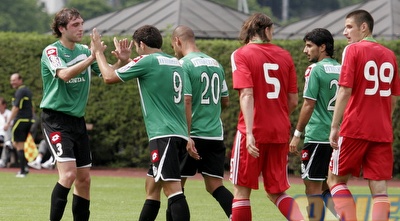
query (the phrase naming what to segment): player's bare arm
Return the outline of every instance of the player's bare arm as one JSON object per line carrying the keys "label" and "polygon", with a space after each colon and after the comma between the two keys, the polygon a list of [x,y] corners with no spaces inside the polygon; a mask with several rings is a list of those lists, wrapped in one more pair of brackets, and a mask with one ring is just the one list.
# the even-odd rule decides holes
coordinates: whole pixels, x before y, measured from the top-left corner
{"label": "player's bare arm", "polygon": [[254,157],[258,157],[259,155],[259,150],[255,145],[255,139],[252,131],[253,127],[254,117],[254,102],[253,89],[251,88],[245,88],[240,90],[240,105],[246,126],[246,146],[248,153]]}
{"label": "player's bare arm", "polygon": [[[303,104],[300,113],[298,121],[296,126],[296,130],[302,133],[305,129],[305,127],[309,121],[314,110],[315,105],[316,101],[310,99],[304,98]],[[289,146],[290,148],[290,152],[294,153],[298,153],[297,148],[300,141],[300,136],[296,136],[296,133],[292,138],[292,139]]]}
{"label": "player's bare arm", "polygon": [[66,82],[75,77],[87,69],[95,60],[95,57],[92,53],[91,55],[82,61],[74,65],[67,68],[59,69],[57,69],[56,73],[59,78]]}
{"label": "player's bare arm", "polygon": [[188,132],[189,140],[187,144],[186,148],[188,152],[189,156],[197,160],[200,160],[201,158],[197,151],[196,147],[195,149],[195,144],[193,140],[190,137],[191,126],[192,118],[192,96],[186,95],[184,96],[185,104],[185,111],[188,128]]}
{"label": "player's bare arm", "polygon": [[10,126],[17,114],[19,110],[20,109],[16,106],[13,106],[11,110],[11,114],[9,118],[5,120],[8,121],[5,124],[3,129],[5,130],[3,131],[7,131],[8,130]]}
{"label": "player's bare arm", "polygon": [[288,106],[289,114],[291,114],[296,108],[298,104],[298,93],[288,93]]}

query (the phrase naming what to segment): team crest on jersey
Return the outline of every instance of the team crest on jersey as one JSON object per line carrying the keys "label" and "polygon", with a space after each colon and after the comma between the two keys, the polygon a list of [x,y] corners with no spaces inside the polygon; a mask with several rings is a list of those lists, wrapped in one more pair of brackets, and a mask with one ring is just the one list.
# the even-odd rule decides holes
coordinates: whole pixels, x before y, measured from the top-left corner
{"label": "team crest on jersey", "polygon": [[309,77],[309,76],[311,72],[312,68],[310,66],[306,69],[305,73],[305,77]]}
{"label": "team crest on jersey", "polygon": [[61,143],[61,133],[59,132],[52,132],[50,135],[50,140],[51,144],[56,144]]}
{"label": "team crest on jersey", "polygon": [[301,155],[302,160],[304,161],[309,160],[310,156],[309,158],[309,154],[308,150],[302,150]]}
{"label": "team crest on jersey", "polygon": [[157,162],[161,159],[159,159],[159,155],[158,150],[153,150],[151,153],[151,162],[154,162],[152,163]]}
{"label": "team crest on jersey", "polygon": [[57,55],[57,48],[53,47],[46,49],[46,55],[50,62],[50,64],[52,67],[54,69],[61,66],[61,61],[59,57]]}

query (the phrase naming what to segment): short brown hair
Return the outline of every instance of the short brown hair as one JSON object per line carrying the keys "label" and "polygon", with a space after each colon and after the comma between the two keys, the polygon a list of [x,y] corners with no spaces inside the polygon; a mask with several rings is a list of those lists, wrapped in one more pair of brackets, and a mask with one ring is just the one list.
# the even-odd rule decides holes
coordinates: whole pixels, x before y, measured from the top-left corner
{"label": "short brown hair", "polygon": [[74,8],[64,8],[57,12],[54,18],[51,26],[53,34],[55,37],[59,38],[63,35],[62,34],[59,30],[59,27],[67,27],[67,26],[70,21],[75,19],[81,17],[81,16],[78,10]]}

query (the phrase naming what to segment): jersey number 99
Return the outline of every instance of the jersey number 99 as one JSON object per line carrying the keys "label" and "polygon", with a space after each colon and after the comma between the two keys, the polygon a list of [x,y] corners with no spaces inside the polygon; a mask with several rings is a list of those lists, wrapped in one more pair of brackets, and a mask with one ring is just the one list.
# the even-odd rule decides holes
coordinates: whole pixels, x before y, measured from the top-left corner
{"label": "jersey number 99", "polygon": [[[392,64],[388,62],[384,62],[378,69],[378,67],[375,61],[368,61],[365,66],[364,69],[364,76],[366,80],[374,83],[374,87],[365,89],[365,95],[375,95],[378,91],[380,83],[386,83],[390,86],[389,87],[388,89],[383,89],[379,90],[379,95],[383,97],[388,97],[391,95],[391,91],[390,84],[394,76],[394,68]],[[385,72],[389,73],[386,77]]]}

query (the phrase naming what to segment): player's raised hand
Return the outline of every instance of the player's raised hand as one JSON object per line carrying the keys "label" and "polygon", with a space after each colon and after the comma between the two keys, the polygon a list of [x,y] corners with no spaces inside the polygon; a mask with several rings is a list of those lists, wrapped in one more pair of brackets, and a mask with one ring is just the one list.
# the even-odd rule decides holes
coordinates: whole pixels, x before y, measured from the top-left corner
{"label": "player's raised hand", "polygon": [[114,42],[115,50],[111,52],[116,58],[120,60],[124,63],[126,63],[129,61],[133,45],[133,41],[128,42],[127,38],[126,38],[119,40],[118,41],[116,37],[115,36],[113,40]]}
{"label": "player's raised hand", "polygon": [[103,43],[105,42],[101,41],[101,36],[98,32],[96,28],[95,27],[92,31],[92,34],[90,34],[91,38],[91,48],[92,52],[96,53],[97,52],[104,52],[104,50],[108,47]]}

